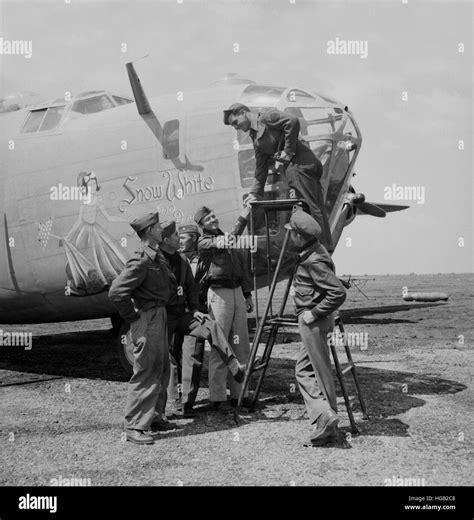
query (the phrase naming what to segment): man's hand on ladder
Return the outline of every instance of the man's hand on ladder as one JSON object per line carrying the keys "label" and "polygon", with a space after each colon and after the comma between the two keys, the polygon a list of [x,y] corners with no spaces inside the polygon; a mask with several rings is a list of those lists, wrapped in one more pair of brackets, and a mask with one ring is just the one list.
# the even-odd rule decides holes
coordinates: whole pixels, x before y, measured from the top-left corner
{"label": "man's hand on ladder", "polygon": [[247,312],[249,313],[253,312],[254,308],[254,304],[253,301],[252,296],[248,296],[246,299],[246,304]]}

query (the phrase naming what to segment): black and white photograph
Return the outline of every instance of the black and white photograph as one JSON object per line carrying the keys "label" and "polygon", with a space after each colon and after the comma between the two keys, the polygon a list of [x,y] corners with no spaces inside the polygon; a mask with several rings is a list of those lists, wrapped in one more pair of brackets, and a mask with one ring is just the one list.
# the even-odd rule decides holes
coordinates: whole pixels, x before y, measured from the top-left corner
{"label": "black and white photograph", "polygon": [[[401,518],[418,508],[461,519],[461,488],[473,486],[474,376],[473,172],[473,5],[471,1],[425,0],[0,0],[0,486],[16,490],[0,508],[1,520],[48,513],[68,519],[59,486],[84,497],[85,488],[122,488],[169,487],[309,487],[321,494],[353,488],[404,488],[405,496],[394,509]],[[351,493],[353,512],[366,511]]]}

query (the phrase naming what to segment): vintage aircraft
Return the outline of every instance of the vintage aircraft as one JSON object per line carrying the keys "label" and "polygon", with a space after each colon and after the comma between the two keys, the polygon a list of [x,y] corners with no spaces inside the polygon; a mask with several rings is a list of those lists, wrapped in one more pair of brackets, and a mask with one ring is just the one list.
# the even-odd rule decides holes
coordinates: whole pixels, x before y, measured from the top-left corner
{"label": "vintage aircraft", "polygon": [[[275,107],[296,115],[301,121],[301,138],[307,141],[325,167],[322,180],[334,245],[339,241],[344,226],[352,222],[358,213],[383,217],[387,211],[396,211],[407,206],[368,204],[351,186],[355,161],[361,149],[362,137],[354,118],[346,106],[328,97],[299,88],[262,85],[232,74],[203,90],[158,97],[148,100],[132,64],[126,64],[135,100],[103,91],[94,91],[0,114],[1,139],[0,206],[0,323],[7,324],[55,322],[111,317],[118,315],[106,296],[108,287],[137,245],[137,239],[128,224],[133,218],[158,209],[162,219],[174,219],[179,223],[192,222],[195,210],[202,205],[212,206],[220,218],[222,230],[230,229],[242,209],[242,201],[252,181],[255,164],[253,147],[247,135],[222,124],[222,110],[238,100],[256,111],[265,107]],[[266,200],[288,198],[288,189],[283,175],[270,174],[265,193]],[[274,214],[269,224],[272,246],[278,252],[288,214]],[[258,279],[260,284],[266,284],[266,269],[264,264]],[[264,240],[257,240],[259,251],[265,248]]]}

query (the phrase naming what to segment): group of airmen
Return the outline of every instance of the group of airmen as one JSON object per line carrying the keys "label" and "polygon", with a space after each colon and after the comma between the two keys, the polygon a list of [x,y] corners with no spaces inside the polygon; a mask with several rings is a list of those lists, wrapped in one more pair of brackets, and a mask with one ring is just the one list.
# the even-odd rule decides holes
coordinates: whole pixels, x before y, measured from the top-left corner
{"label": "group of airmen", "polygon": [[[120,274],[111,284],[109,297],[123,319],[130,324],[129,336],[133,346],[133,374],[129,382],[125,418],[126,440],[138,444],[153,444],[159,437],[159,433],[177,427],[166,418],[166,408],[189,419],[195,416],[194,408],[201,378],[205,341],[209,342],[209,398],[216,413],[229,414],[236,407],[241,391],[250,352],[247,313],[254,311],[246,251],[226,246],[216,213],[203,205],[194,215],[195,224],[178,225],[173,221],[160,222],[158,213],[151,213],[130,222],[141,241],[139,249],[133,254]],[[253,201],[262,199],[269,166],[286,175],[289,185],[308,205],[310,213],[295,210],[286,226],[299,253],[294,279],[294,297],[302,343],[296,366],[296,377],[308,414],[311,426],[310,440],[312,445],[320,446],[335,440],[339,434],[335,385],[330,361],[327,337],[333,326],[333,313],[346,299],[345,289],[337,277],[331,257],[331,238],[320,181],[323,167],[309,147],[299,139],[299,120],[293,115],[270,108],[256,115],[243,105],[236,103],[224,111],[224,124],[249,133],[254,145],[256,160],[255,182],[245,202],[248,208]],[[243,406],[249,406],[249,399],[244,395]]]}

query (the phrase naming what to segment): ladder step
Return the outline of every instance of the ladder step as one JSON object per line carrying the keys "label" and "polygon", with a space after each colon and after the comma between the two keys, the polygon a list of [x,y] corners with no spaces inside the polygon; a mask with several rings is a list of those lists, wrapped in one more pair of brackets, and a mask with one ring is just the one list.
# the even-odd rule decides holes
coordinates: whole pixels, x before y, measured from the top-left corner
{"label": "ladder step", "polygon": [[349,372],[353,370],[354,366],[353,364],[349,364],[349,365],[345,367],[345,368],[341,370],[342,375],[344,375]]}
{"label": "ladder step", "polygon": [[262,369],[268,366],[268,363],[263,363],[261,364],[252,366],[251,373],[253,373]]}
{"label": "ladder step", "polygon": [[282,318],[271,318],[266,321],[267,324],[285,326],[297,326],[299,322]]}
{"label": "ladder step", "polygon": [[309,205],[302,199],[277,199],[279,200],[265,201],[253,201],[251,204],[252,208],[261,208],[273,211],[291,211],[295,205],[301,206],[307,210]]}

